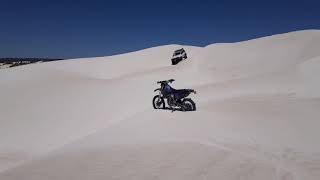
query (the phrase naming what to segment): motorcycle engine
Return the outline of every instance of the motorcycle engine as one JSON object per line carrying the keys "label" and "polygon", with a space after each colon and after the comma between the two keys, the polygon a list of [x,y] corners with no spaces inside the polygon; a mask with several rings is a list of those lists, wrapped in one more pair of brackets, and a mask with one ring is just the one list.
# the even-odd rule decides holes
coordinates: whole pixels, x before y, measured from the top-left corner
{"label": "motorcycle engine", "polygon": [[169,106],[175,106],[176,102],[173,94],[170,94],[167,98],[167,102]]}

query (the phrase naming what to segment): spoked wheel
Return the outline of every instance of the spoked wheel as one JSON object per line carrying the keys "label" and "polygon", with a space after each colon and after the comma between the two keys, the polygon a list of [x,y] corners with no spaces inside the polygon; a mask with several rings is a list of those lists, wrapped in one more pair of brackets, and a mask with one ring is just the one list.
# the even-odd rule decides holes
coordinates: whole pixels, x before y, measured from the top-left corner
{"label": "spoked wheel", "polygon": [[190,99],[184,99],[182,103],[182,111],[196,111],[196,104]]}
{"label": "spoked wheel", "polygon": [[165,107],[165,102],[163,98],[162,98],[158,95],[156,95],[153,99],[153,105],[154,109],[164,109]]}

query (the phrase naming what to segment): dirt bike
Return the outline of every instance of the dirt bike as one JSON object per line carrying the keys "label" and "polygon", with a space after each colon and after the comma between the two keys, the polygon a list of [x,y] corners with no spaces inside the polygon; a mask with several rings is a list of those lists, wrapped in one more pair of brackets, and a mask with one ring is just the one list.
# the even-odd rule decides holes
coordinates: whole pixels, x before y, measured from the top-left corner
{"label": "dirt bike", "polygon": [[[196,105],[192,99],[188,98],[185,97],[187,97],[192,93],[196,94],[196,91],[192,89],[175,89],[170,86],[169,83],[173,83],[174,79],[169,79],[171,80],[159,81],[156,83],[161,85],[161,87],[154,90],[154,92],[159,91],[158,95],[154,96],[153,101],[153,105],[154,109],[165,109],[169,109],[173,111],[177,110],[184,111],[195,111],[196,109]],[[169,107],[167,108],[166,107],[165,99]]]}

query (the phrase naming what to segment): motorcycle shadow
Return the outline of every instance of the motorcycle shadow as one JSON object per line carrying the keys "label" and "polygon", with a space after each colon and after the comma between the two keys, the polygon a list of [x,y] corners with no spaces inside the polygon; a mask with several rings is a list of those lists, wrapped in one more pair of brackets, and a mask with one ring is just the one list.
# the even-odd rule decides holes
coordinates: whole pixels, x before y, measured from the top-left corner
{"label": "motorcycle shadow", "polygon": [[174,108],[164,107],[166,108],[161,108],[161,110],[166,110],[174,112],[175,111],[186,112],[191,111],[193,110],[183,110],[180,108]]}

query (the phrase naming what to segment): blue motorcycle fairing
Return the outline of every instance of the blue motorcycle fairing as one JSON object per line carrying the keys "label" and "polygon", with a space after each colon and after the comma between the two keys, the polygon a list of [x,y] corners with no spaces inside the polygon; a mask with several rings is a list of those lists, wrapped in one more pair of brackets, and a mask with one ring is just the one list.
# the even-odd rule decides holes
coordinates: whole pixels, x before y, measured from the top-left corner
{"label": "blue motorcycle fairing", "polygon": [[164,96],[168,96],[170,94],[174,94],[175,99],[179,100],[183,98],[188,96],[190,94],[190,90],[186,89],[183,89],[177,90],[173,88],[169,85],[168,84],[163,88],[163,92],[162,92]]}

